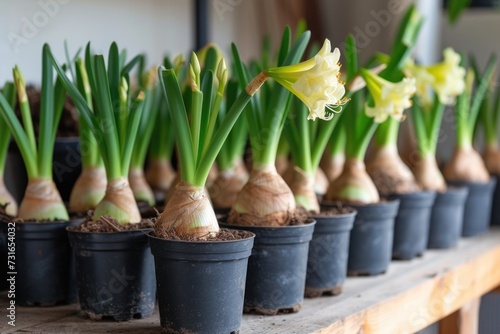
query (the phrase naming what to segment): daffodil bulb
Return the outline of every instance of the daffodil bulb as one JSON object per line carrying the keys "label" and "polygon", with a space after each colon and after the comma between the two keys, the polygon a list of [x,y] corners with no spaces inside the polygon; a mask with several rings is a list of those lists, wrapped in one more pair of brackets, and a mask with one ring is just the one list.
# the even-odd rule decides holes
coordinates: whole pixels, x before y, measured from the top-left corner
{"label": "daffodil bulb", "polygon": [[373,117],[376,123],[382,123],[389,117],[399,120],[403,120],[403,111],[412,106],[411,98],[414,94],[416,90],[415,78],[405,78],[401,81],[397,83],[390,82],[371,72],[365,69],[361,69],[361,74],[367,85],[368,90],[373,99],[374,104],[372,106],[367,103],[365,109],[366,116]]}
{"label": "daffodil bulb", "polygon": [[465,78],[466,72],[464,68],[460,66],[461,56],[451,48],[446,48],[443,52],[444,61],[430,66],[420,66],[415,64],[411,60],[405,65],[405,69],[408,74],[416,79],[417,83],[417,91],[420,96],[426,97],[428,93],[428,88],[431,87],[436,93],[441,103],[447,105],[454,105],[458,95],[462,94],[465,88]]}
{"label": "daffodil bulb", "polygon": [[326,39],[320,51],[312,58],[306,61],[297,64],[269,69],[265,71],[267,76],[272,78],[299,98],[309,109],[308,120],[314,120],[318,118],[325,120],[329,120],[333,118],[334,114],[341,111],[341,107],[349,100],[344,97],[345,93],[344,83],[340,79],[340,52],[338,48],[331,52],[331,45],[330,40]]}

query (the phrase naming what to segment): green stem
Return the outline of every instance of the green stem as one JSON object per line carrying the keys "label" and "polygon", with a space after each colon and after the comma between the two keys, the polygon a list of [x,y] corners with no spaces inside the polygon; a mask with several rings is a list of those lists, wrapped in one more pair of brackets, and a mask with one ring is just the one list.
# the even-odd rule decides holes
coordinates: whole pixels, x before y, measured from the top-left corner
{"label": "green stem", "polygon": [[469,149],[472,145],[472,136],[470,132],[470,127],[468,123],[469,119],[467,113],[467,109],[469,105],[470,100],[468,95],[469,94],[465,93],[458,97],[457,104],[455,108],[456,123],[457,133],[457,144],[458,148],[463,149]]}
{"label": "green stem", "polygon": [[345,117],[341,117],[334,129],[331,137],[329,143],[328,150],[328,154],[332,157],[340,155],[345,154],[347,138],[346,132],[342,120]]}
{"label": "green stem", "polygon": [[441,104],[436,96],[435,99],[435,103],[432,110],[431,119],[432,120],[431,125],[429,128],[430,132],[428,136],[428,144],[429,148],[427,153],[435,156],[437,148],[439,138],[439,134],[440,130],[445,107],[442,103]]}
{"label": "green stem", "polygon": [[378,129],[375,135],[375,142],[378,147],[397,147],[398,134],[399,130],[400,122],[396,120],[391,117],[389,117],[386,121],[379,125]]}
{"label": "green stem", "polygon": [[[378,124],[372,121],[366,130],[362,132],[360,137],[355,141],[347,141],[347,145],[346,156],[350,158],[353,158],[358,160],[363,161],[370,141],[377,128]],[[346,128],[346,131],[352,131],[353,129]]]}
{"label": "green stem", "polygon": [[314,142],[311,148],[311,165],[312,171],[316,171],[320,164],[323,153],[325,150],[330,138],[332,137],[332,134],[338,123],[341,118],[342,114],[339,114],[334,116],[332,120],[326,122],[324,121],[318,121],[320,122],[318,126],[319,130],[316,137]]}

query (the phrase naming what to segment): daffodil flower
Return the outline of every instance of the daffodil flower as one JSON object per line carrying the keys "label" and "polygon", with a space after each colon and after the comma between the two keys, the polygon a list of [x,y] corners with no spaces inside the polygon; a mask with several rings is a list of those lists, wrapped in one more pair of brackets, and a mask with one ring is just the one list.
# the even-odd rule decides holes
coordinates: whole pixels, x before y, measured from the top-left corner
{"label": "daffodil flower", "polygon": [[366,116],[373,117],[375,122],[380,123],[384,122],[389,116],[397,120],[402,120],[404,110],[411,107],[412,103],[410,99],[416,91],[415,78],[405,78],[401,81],[397,83],[392,83],[365,69],[361,69],[361,75],[365,81],[368,89],[373,99],[374,105],[372,106],[367,103],[365,110]]}
{"label": "daffodil flower", "polygon": [[337,47],[332,53],[330,41],[326,39],[320,51],[312,58],[298,64],[268,69],[265,72],[267,76],[272,78],[299,98],[309,109],[308,119],[311,120],[318,118],[325,120],[329,120],[333,118],[334,114],[340,111],[339,107],[345,104],[349,100],[344,97],[345,93],[344,83],[340,79],[340,69],[341,65],[339,62],[340,52]]}
{"label": "daffodil flower", "polygon": [[413,61],[409,60],[405,66],[406,72],[417,80],[417,91],[419,95],[425,98],[427,96],[429,86],[435,90],[441,103],[447,105],[453,105],[457,96],[463,93],[465,86],[464,78],[466,72],[464,68],[460,66],[461,56],[451,48],[446,48],[443,53],[444,59],[442,62],[429,66],[422,66],[416,65]]}

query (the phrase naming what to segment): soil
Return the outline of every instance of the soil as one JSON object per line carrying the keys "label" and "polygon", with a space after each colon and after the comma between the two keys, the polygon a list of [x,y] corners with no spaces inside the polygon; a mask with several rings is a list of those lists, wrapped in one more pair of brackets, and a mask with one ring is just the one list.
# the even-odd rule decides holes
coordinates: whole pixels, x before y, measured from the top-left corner
{"label": "soil", "polygon": [[223,228],[219,230],[218,235],[209,237],[207,239],[203,240],[193,237],[182,237],[178,236],[174,230],[166,231],[164,237],[169,240],[175,240],[193,242],[204,242],[225,241],[229,241],[240,240],[248,238],[252,236],[251,232],[240,230],[232,230]]}
{"label": "soil", "polygon": [[[76,110],[71,100],[67,98],[64,104],[62,113],[56,136],[57,137],[76,137],[79,135],[78,122],[78,118]],[[26,90],[27,94],[33,121],[33,125],[36,136],[38,136],[39,123],[40,119],[40,108],[41,90],[32,85],[27,85]],[[21,115],[19,105],[17,103],[15,110],[17,116],[21,121]]]}
{"label": "soil", "polygon": [[304,296],[307,298],[315,298],[323,296],[334,296],[338,295],[342,292],[343,288],[342,284],[337,286],[325,288],[318,288],[306,287],[305,289]]}
{"label": "soil", "polygon": [[322,209],[320,213],[311,214],[311,216],[320,217],[326,217],[344,214],[348,214],[353,212],[354,210],[353,208],[345,206],[340,202],[338,202],[334,203],[335,207],[330,207],[323,209]]}
{"label": "soil", "polygon": [[109,216],[103,216],[97,221],[93,221],[92,214],[93,216],[93,211],[89,211],[83,223],[71,229],[74,231],[81,232],[106,233],[128,231],[138,230],[145,229],[153,229],[157,218],[143,219],[140,223],[134,224],[121,224],[115,219]]}

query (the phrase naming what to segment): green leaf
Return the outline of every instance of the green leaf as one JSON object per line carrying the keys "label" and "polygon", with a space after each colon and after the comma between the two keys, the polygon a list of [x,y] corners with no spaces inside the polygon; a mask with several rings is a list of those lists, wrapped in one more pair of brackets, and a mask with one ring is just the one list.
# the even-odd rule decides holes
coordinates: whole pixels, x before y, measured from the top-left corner
{"label": "green leaf", "polygon": [[286,57],[289,52],[290,45],[291,41],[291,31],[289,26],[287,26],[284,31],[282,36],[281,43],[278,54],[278,59],[277,66],[281,66],[285,65],[284,62]]}
{"label": "green leaf", "polygon": [[173,69],[166,69],[160,66],[159,71],[160,82],[162,86],[164,95],[168,104],[172,121],[176,141],[178,148],[182,181],[193,183],[194,182],[195,172],[195,160],[191,142],[191,137],[188,120],[185,107],[183,101],[182,93]]}
{"label": "green leaf", "polygon": [[35,178],[38,176],[38,172],[37,163],[35,157],[35,153],[32,149],[28,138],[21,124],[17,118],[13,109],[12,108],[10,103],[4,95],[3,91],[0,95],[0,113],[3,118],[3,120],[8,126],[18,146],[25,164],[28,176],[28,178]]}
{"label": "green leaf", "polygon": [[55,106],[54,103],[54,87],[53,68],[49,56],[49,51],[47,46],[44,46],[42,54],[42,77],[40,115],[37,160],[39,177],[52,178],[52,167],[54,143],[52,136],[54,129]]}
{"label": "green leaf", "polygon": [[458,19],[464,10],[470,5],[472,0],[448,0],[448,19],[450,24],[455,24]]}
{"label": "green leaf", "polygon": [[120,145],[116,121],[114,112],[113,103],[110,90],[110,86],[103,56],[101,55],[95,55],[94,60],[95,70],[96,88],[94,95],[99,102],[96,109],[98,111],[96,115],[99,121],[108,157],[108,168],[107,172],[110,180],[121,177],[126,177],[127,175],[123,173],[123,169],[121,163]]}

